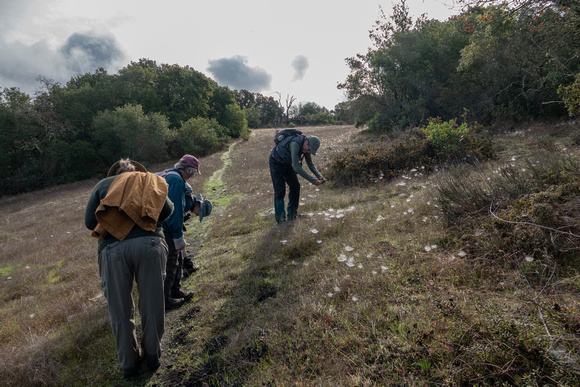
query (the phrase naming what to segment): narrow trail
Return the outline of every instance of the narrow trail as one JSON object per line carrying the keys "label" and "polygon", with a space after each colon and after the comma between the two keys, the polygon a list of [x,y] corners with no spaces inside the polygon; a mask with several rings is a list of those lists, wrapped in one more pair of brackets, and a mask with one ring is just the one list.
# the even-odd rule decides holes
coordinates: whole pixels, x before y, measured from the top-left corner
{"label": "narrow trail", "polygon": [[[195,299],[179,309],[166,313],[165,332],[161,343],[162,351],[161,366],[160,371],[164,368],[168,370],[180,363],[180,352],[175,349],[175,344],[183,341],[189,328],[183,326],[186,321],[194,319],[201,309]],[[223,152],[220,158],[222,164],[221,168],[213,172],[211,176],[204,184],[205,192],[208,192],[207,198],[211,200],[214,205],[212,216],[224,211],[228,203],[242,195],[229,193],[223,175],[232,164],[232,154],[236,145],[245,140],[239,140],[229,145],[227,152]],[[199,252],[203,247],[203,241],[202,230],[210,226],[211,218],[202,223],[190,221],[185,225],[193,231],[186,238],[188,243],[187,250],[188,255],[195,261]],[[145,371],[137,382],[139,386],[155,380],[155,376],[151,373]],[[187,288],[188,279],[182,279],[182,285]],[[195,280],[197,273],[189,277]]]}
{"label": "narrow trail", "polygon": [[224,210],[222,205],[228,203],[240,195],[229,195],[226,187],[227,187],[223,177],[225,172],[232,164],[232,158],[231,156],[235,147],[235,146],[245,140],[238,140],[230,145],[227,151],[222,154],[220,158],[223,164],[221,168],[213,173],[209,179],[204,185],[206,192],[210,192],[211,194],[210,200],[215,204],[220,204],[216,210]]}
{"label": "narrow trail", "polygon": [[[201,263],[201,269],[190,277],[182,281],[182,286],[188,290],[200,290],[198,286],[225,287],[227,288],[237,284],[213,283],[210,279],[218,276],[212,271],[216,269],[214,260],[224,258],[208,257],[208,251],[215,251],[215,246],[204,246],[205,240],[218,218],[224,216],[230,211],[239,211],[229,207],[239,205],[238,199],[253,196],[263,197],[258,208],[251,208],[264,216],[268,216],[271,205],[270,188],[271,184],[267,159],[271,147],[274,133],[273,129],[257,130],[248,141],[240,140],[233,143],[220,155],[215,155],[205,161],[213,173],[202,183],[204,198],[211,200],[214,205],[211,216],[201,222],[192,219],[186,224],[188,231],[186,235],[188,255],[196,262]],[[182,383],[188,372],[198,367],[193,364],[199,361],[199,348],[211,344],[221,337],[214,337],[217,322],[208,313],[212,315],[220,310],[221,299],[208,298],[201,290],[201,295],[195,294],[193,299],[180,308],[166,313],[165,332],[162,341],[161,367],[157,375],[145,374],[141,382],[150,385],[170,385]],[[328,163],[329,156],[346,143],[356,130],[346,128],[307,128],[306,133],[315,133],[322,138],[326,147],[325,152],[318,156],[319,166]],[[314,188],[304,186],[305,197]],[[272,224],[275,225],[272,214]],[[203,166],[204,160],[200,160]]]}

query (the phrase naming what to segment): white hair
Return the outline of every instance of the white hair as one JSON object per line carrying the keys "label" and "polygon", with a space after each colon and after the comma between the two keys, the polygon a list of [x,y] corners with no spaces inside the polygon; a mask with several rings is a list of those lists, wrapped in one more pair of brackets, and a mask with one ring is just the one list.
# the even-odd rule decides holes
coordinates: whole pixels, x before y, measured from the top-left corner
{"label": "white hair", "polygon": [[175,169],[181,170],[190,175],[194,175],[197,171],[197,169],[195,168],[181,163],[181,161],[177,163],[174,166]]}
{"label": "white hair", "polygon": [[115,174],[119,174],[125,172],[132,172],[136,170],[135,166],[132,164],[130,159],[125,159],[121,158],[119,162],[119,166]]}

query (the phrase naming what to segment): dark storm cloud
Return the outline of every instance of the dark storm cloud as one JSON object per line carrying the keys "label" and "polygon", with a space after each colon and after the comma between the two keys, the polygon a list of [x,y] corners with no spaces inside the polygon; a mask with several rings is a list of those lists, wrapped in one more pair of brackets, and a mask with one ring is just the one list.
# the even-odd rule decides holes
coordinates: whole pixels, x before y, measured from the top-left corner
{"label": "dark storm cloud", "polygon": [[209,65],[207,69],[219,84],[228,86],[234,89],[244,89],[255,92],[265,91],[269,89],[272,78],[265,70],[257,67],[251,67],[247,65],[247,58],[242,56],[232,56],[234,57],[211,60],[209,61]]}
{"label": "dark storm cloud", "polygon": [[69,37],[65,43],[59,50],[65,57],[69,69],[78,74],[81,73],[91,72],[100,67],[107,68],[124,57],[113,36],[76,33]]}
{"label": "dark storm cloud", "polygon": [[302,55],[297,55],[299,56],[296,56],[291,65],[295,72],[292,80],[295,81],[299,80],[303,80],[304,77],[307,69],[309,68],[309,63],[308,58]]}
{"label": "dark storm cloud", "polygon": [[0,38],[0,87],[18,87],[22,91],[31,94],[41,86],[37,79],[41,76],[59,83],[66,83],[72,76],[92,72],[101,67],[113,72],[121,67],[125,57],[113,36],[95,33],[75,33],[69,37],[61,47],[56,49],[43,40],[32,44],[26,44],[19,41],[8,42]]}

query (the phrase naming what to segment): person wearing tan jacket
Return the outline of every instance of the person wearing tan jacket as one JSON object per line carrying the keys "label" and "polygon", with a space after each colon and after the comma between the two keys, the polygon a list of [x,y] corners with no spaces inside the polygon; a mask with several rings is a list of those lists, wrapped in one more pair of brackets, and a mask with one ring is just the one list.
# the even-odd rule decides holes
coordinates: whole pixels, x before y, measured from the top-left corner
{"label": "person wearing tan jacket", "polygon": [[[98,240],[98,260],[101,285],[108,304],[110,322],[116,342],[116,350],[121,368],[126,378],[137,374],[141,360],[145,360],[148,367],[152,370],[159,368],[161,352],[160,344],[164,331],[165,306],[164,301],[164,287],[165,271],[168,249],[160,222],[168,218],[173,210],[173,204],[167,195],[168,188],[164,178],[148,172],[140,163],[126,159],[122,159],[111,167],[107,177],[99,182],[94,188],[89,198],[85,213],[85,225]],[[140,349],[137,340],[134,319],[134,302],[132,296],[133,281],[136,281],[139,294],[139,313],[141,317],[142,334]]]}

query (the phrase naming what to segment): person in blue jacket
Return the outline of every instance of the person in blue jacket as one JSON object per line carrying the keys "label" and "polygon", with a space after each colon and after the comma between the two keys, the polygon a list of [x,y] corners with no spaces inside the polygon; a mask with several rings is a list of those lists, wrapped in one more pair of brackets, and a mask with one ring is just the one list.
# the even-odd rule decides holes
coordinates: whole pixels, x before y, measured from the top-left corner
{"label": "person in blue jacket", "polygon": [[165,306],[165,310],[171,310],[179,307],[186,301],[190,300],[193,296],[193,292],[184,292],[181,288],[182,269],[185,253],[186,242],[183,234],[184,216],[186,208],[186,182],[196,174],[200,174],[199,163],[198,159],[191,155],[185,154],[174,167],[161,173],[166,179],[168,186],[168,196],[174,205],[174,211],[162,224],[164,234],[169,250],[166,267],[166,276],[164,284]]}

